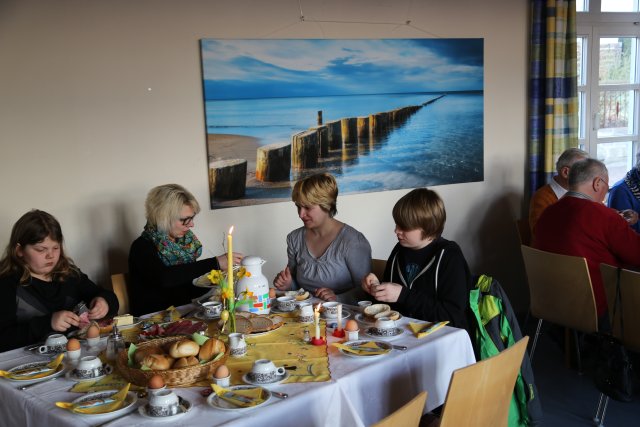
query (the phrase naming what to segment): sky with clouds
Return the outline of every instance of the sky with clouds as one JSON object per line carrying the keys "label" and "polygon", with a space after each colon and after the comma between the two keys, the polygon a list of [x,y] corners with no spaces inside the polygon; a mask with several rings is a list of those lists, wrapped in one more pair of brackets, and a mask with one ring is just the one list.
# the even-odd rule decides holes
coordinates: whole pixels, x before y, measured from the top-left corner
{"label": "sky with clouds", "polygon": [[205,97],[210,100],[308,96],[324,96],[478,90],[483,90],[483,39],[401,39],[355,40],[238,40],[204,39],[201,43]]}

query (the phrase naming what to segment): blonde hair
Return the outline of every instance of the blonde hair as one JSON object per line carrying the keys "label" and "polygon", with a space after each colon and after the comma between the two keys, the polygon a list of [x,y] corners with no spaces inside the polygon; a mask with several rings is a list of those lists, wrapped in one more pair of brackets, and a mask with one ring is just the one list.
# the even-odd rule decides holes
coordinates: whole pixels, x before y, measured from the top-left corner
{"label": "blonde hair", "polygon": [[296,182],[292,192],[292,199],[296,205],[308,206],[313,205],[318,205],[323,211],[328,212],[330,217],[337,215],[337,205],[338,187],[335,179],[331,174],[325,173],[310,176]]}
{"label": "blonde hair", "polygon": [[392,212],[393,217],[396,224],[401,230],[408,231],[418,229],[422,229],[422,238],[432,237],[437,238],[442,234],[446,220],[446,213],[443,201],[436,192],[425,188],[420,188],[413,190],[398,200],[395,205]]}
{"label": "blonde hair", "polygon": [[168,234],[171,228],[173,222],[180,218],[181,212],[184,205],[188,205],[193,209],[195,214],[200,213],[200,207],[193,194],[178,184],[167,184],[155,187],[149,191],[145,203],[146,217],[148,225],[155,227],[160,231]]}

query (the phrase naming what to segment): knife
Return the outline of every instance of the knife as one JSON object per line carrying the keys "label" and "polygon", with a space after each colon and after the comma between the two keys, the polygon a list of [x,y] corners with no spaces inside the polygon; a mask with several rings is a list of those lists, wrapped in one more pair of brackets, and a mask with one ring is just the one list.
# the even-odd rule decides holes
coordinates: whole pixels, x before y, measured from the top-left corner
{"label": "knife", "polygon": [[378,344],[376,344],[379,348],[362,347],[358,346],[351,346],[350,348],[353,350],[368,352],[374,352],[379,353],[380,351],[380,349],[389,351],[391,349],[382,347]]}

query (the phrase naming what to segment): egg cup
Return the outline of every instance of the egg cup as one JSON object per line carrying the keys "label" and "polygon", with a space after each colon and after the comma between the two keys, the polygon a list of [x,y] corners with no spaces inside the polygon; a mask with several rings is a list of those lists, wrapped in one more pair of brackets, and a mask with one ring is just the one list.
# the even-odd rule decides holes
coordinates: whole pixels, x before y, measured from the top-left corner
{"label": "egg cup", "polygon": [[215,384],[221,387],[229,387],[230,385],[230,380],[231,374],[230,374],[225,377],[219,378],[213,377],[213,380]]}

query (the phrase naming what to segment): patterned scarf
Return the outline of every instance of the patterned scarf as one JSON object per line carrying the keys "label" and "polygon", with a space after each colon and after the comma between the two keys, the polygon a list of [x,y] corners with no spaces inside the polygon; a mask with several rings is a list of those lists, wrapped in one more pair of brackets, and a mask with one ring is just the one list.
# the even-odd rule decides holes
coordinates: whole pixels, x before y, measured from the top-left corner
{"label": "patterned scarf", "polygon": [[624,180],[625,182],[636,199],[640,200],[640,171],[636,168],[632,168],[626,175]]}
{"label": "patterned scarf", "polygon": [[169,239],[168,235],[147,224],[142,233],[142,237],[152,242],[156,247],[159,257],[165,266],[170,266],[190,263],[195,262],[202,252],[202,244],[190,229],[182,238],[176,240],[175,242]]}

